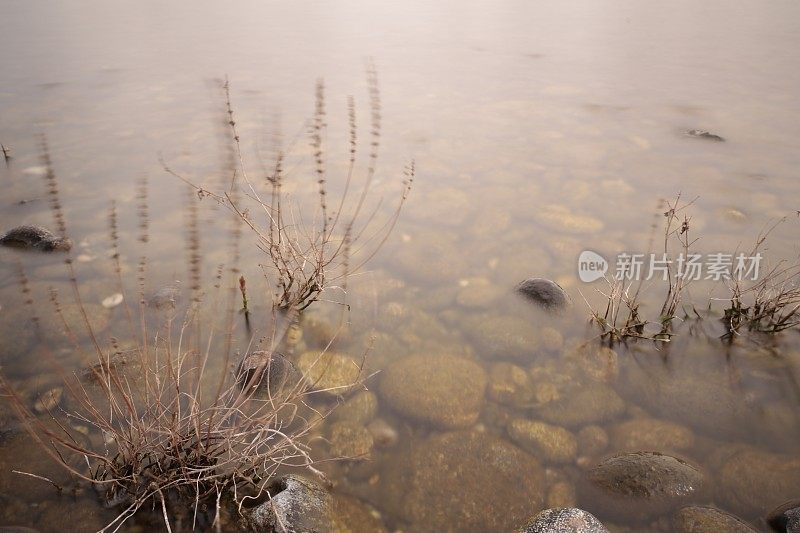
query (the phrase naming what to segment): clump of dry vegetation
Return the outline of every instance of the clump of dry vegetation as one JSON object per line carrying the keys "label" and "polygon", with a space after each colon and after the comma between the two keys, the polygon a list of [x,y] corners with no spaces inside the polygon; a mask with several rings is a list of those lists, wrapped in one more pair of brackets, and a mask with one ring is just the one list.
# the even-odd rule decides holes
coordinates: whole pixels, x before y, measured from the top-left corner
{"label": "clump of dry vegetation", "polygon": [[[800,288],[797,283],[800,279],[800,261],[793,263],[783,260],[770,268],[759,278],[747,284],[736,278],[730,280],[728,285],[730,292],[729,304],[724,310],[723,323],[726,329],[726,336],[738,335],[745,331],[772,334],[780,332],[800,325]],[[777,227],[788,220],[783,218],[759,235],[753,248],[749,254],[750,258],[760,254],[769,234]]]}
{"label": "clump of dry vegetation", "polygon": [[[680,193],[673,202],[667,201],[659,205],[659,213],[665,205],[662,247],[661,251],[667,284],[667,288],[659,314],[658,319],[648,319],[643,315],[641,298],[645,280],[633,272],[634,265],[630,266],[630,273],[605,277],[607,290],[597,290],[606,300],[605,310],[601,311],[592,308],[588,303],[592,320],[601,330],[600,336],[611,344],[631,339],[647,339],[662,342],[669,342],[673,334],[673,327],[685,291],[691,280],[677,272],[675,264],[668,258],[676,256],[675,248],[684,259],[690,255],[690,250],[696,239],[690,237],[691,218],[685,211],[695,200],[682,204]],[[658,226],[655,222],[652,227],[654,234]]]}
{"label": "clump of dry vegetation", "polygon": [[[409,164],[396,207],[384,221],[377,220],[379,209],[367,212],[370,190],[376,170],[380,135],[380,100],[374,67],[369,69],[371,124],[366,176],[360,190],[354,187],[358,142],[354,99],[349,99],[350,146],[344,192],[333,202],[329,197],[323,140],[326,127],[324,85],[318,82],[311,132],[314,175],[318,193],[317,209],[313,218],[302,217],[285,192],[284,154],[279,150],[271,172],[260,183],[249,173],[242,149],[227,81],[224,88],[227,125],[235,161],[224,190],[216,191],[198,184],[164,164],[166,170],[192,187],[186,206],[185,227],[190,300],[185,307],[166,306],[164,322],[153,327],[146,288],[148,261],[143,250],[136,267],[137,303],[132,305],[121,259],[117,208],[113,203],[108,215],[111,257],[131,336],[123,341],[100,339],[82,302],[71,251],[65,260],[75,303],[80,309],[85,336],[64,314],[59,295],[53,293],[52,302],[68,340],[81,353],[89,346],[94,362],[84,374],[76,373],[64,376],[65,400],[46,406],[46,417],[39,416],[1,373],[0,381],[28,431],[44,451],[80,482],[91,483],[106,505],[120,510],[118,515],[104,530],[116,531],[141,508],[161,512],[166,529],[171,531],[175,512],[190,507],[190,523],[183,526],[221,529],[225,507],[240,508],[246,501],[267,495],[275,473],[286,468],[302,468],[321,476],[310,453],[309,436],[328,413],[312,406],[306,399],[319,388],[277,351],[291,322],[328,289],[346,290],[346,280],[377,252],[395,225],[414,178],[414,163]],[[236,266],[217,266],[212,299],[203,290],[198,203],[209,197],[228,209],[234,221],[231,237],[233,262],[238,261],[242,226],[251,229],[266,260],[263,268],[271,289],[272,318],[262,351],[249,351],[246,365],[231,359],[237,290],[241,295],[249,325],[248,292]],[[49,197],[59,234],[67,233],[55,174],[46,145],[42,148]],[[150,241],[147,181],[137,184],[138,239],[142,248]],[[355,382],[342,387],[348,391],[363,379],[360,372]]]}
{"label": "clump of dry vegetation", "polygon": [[[800,260],[794,262],[783,260],[770,268],[754,273],[753,280],[739,275],[721,275],[719,279],[725,282],[730,294],[728,298],[710,298],[702,314],[691,300],[683,306],[686,290],[695,278],[688,272],[690,257],[701,257],[691,251],[698,239],[690,236],[692,218],[685,212],[697,199],[682,204],[680,193],[673,202],[665,202],[663,244],[659,253],[663,261],[664,278],[666,289],[657,319],[646,318],[642,302],[644,277],[605,276],[607,290],[598,290],[606,302],[604,310],[595,309],[589,304],[591,319],[601,330],[600,337],[612,344],[634,339],[645,339],[667,344],[675,334],[675,322],[691,317],[701,320],[720,311],[716,304],[720,301],[729,302],[721,311],[725,333],[723,337],[731,338],[744,332],[774,334],[800,325]],[[770,233],[788,219],[783,218],[758,235],[755,244],[748,254],[739,254],[737,249],[730,257],[742,257],[760,262],[764,245]],[[733,264],[733,269],[744,267]]]}

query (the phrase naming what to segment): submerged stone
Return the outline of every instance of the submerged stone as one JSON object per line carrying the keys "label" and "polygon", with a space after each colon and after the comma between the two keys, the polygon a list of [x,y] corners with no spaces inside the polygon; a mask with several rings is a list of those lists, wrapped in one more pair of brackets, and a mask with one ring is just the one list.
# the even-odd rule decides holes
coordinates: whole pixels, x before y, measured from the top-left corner
{"label": "submerged stone", "polygon": [[740,438],[747,436],[749,425],[743,422],[753,416],[752,410],[747,404],[743,396],[733,388],[727,378],[715,374],[674,376],[670,375],[659,376],[654,378],[636,367],[628,366],[628,385],[633,395],[647,411],[657,416],[677,421],[690,426],[697,431],[717,439]]}
{"label": "submerged stone", "polygon": [[530,278],[521,282],[515,287],[515,291],[524,297],[529,301],[536,304],[545,309],[550,310],[555,310],[562,309],[568,305],[570,300],[563,288],[553,281],[543,278]]}
{"label": "submerged stone", "polygon": [[330,436],[330,452],[333,457],[354,460],[369,460],[374,444],[373,436],[370,431],[362,426],[349,422],[337,422],[331,425]]}
{"label": "submerged stone", "polygon": [[608,531],[598,519],[590,513],[577,508],[553,508],[542,511],[535,516],[522,528],[518,529],[515,533],[608,533]]}
{"label": "submerged stone", "polygon": [[600,232],[604,227],[603,222],[591,216],[579,214],[573,212],[565,206],[557,205],[548,205],[541,208],[537,213],[537,220],[547,228],[559,233],[588,234]]}
{"label": "submerged stone", "polygon": [[514,364],[502,362],[492,365],[490,369],[489,376],[488,396],[493,401],[506,405],[520,407],[533,403],[533,390],[531,386],[531,381],[526,370]]}
{"label": "submerged stone", "polygon": [[515,446],[488,434],[476,432],[453,432],[435,436],[414,449],[410,458],[408,483],[397,488],[403,492],[395,496],[402,499],[404,513],[411,524],[411,531],[508,531],[524,521],[532,512],[542,508],[544,496],[544,474],[537,460]]}
{"label": "submerged stone", "polygon": [[359,425],[365,425],[371,421],[376,415],[378,410],[378,399],[374,392],[368,391],[362,391],[355,394],[345,402],[334,409],[331,416],[332,420],[339,421],[344,421]]}
{"label": "submerged stone", "polygon": [[538,416],[550,423],[570,427],[578,427],[589,424],[593,424],[610,421],[622,414],[625,409],[625,403],[613,389],[600,383],[593,383],[569,392],[563,393],[561,399],[546,404],[537,410]]}
{"label": "submerged stone", "polygon": [[695,440],[693,432],[688,428],[677,423],[649,418],[637,418],[614,426],[611,430],[611,440],[613,448],[619,451],[655,450],[662,451],[679,451],[693,448]]}
{"label": "submerged stone", "polygon": [[718,477],[719,491],[722,501],[728,508],[735,509],[747,517],[756,517],[800,494],[800,459],[795,455],[774,454],[747,447],[743,447],[729,455],[721,466]]}
{"label": "submerged stone", "polygon": [[516,419],[511,421],[508,427],[508,432],[512,440],[522,448],[548,463],[569,463],[575,460],[577,454],[578,444],[574,434],[563,428],[537,421],[521,419]]}
{"label": "submerged stone", "polygon": [[420,354],[406,357],[391,364],[381,376],[379,393],[394,410],[411,419],[443,428],[461,428],[470,426],[476,422],[483,404],[487,379],[486,373],[480,365],[467,359],[450,355],[433,356]]}
{"label": "submerged stone", "polygon": [[330,396],[338,396],[349,392],[356,387],[361,376],[361,365],[348,355],[343,353],[328,351],[320,353],[319,351],[311,351],[301,354],[297,361],[297,367],[305,375],[310,387],[314,390],[323,391]]}
{"label": "submerged stone", "polygon": [[514,316],[490,316],[486,317],[470,317],[464,321],[463,331],[471,341],[480,356],[487,359],[506,359],[527,360],[537,353],[540,343],[533,324],[521,318]]}
{"label": "submerged stone", "polygon": [[675,515],[673,521],[673,526],[676,533],[756,533],[754,529],[735,516],[713,507],[705,506],[688,506],[679,510]]}
{"label": "submerged stone", "polygon": [[704,475],[697,468],[682,460],[671,456],[655,452],[636,452],[615,455],[601,462],[587,473],[588,482],[584,487],[583,501],[600,513],[635,520],[644,520],[650,517],[657,516],[698,495],[704,486]]}
{"label": "submerged stone", "polygon": [[301,476],[290,474],[277,479],[269,489],[272,498],[242,510],[242,527],[251,531],[273,531],[346,533],[352,531],[385,531],[384,525],[358,502],[349,497],[331,494],[322,486],[316,482]]}
{"label": "submerged stone", "polygon": [[0,245],[47,252],[58,251],[67,251],[71,249],[72,245],[72,241],[66,238],[57,236],[49,230],[43,227],[34,225],[23,225],[14,228],[8,231],[0,237]]}
{"label": "submerged stone", "polygon": [[245,355],[239,364],[236,373],[237,384],[242,387],[255,387],[258,392],[274,397],[280,394],[285,390],[293,388],[300,382],[302,376],[291,361],[279,352],[255,351]]}

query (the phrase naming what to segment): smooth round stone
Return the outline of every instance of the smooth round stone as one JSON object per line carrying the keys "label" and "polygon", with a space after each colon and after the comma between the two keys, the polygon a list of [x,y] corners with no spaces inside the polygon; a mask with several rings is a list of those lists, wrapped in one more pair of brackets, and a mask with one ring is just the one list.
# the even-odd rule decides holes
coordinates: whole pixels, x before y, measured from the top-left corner
{"label": "smooth round stone", "polygon": [[576,508],[567,507],[546,509],[535,516],[522,528],[518,529],[515,533],[608,533],[608,531],[598,519],[590,513]]}
{"label": "smooth round stone", "polygon": [[488,396],[491,400],[505,405],[521,407],[529,404],[533,401],[533,391],[531,385],[531,381],[526,370],[519,366],[509,363],[502,362],[492,365],[490,369],[489,376]]}
{"label": "smooth round stone", "polygon": [[614,390],[607,386],[599,383],[593,383],[572,392],[564,393],[560,400],[545,404],[536,411],[539,417],[550,423],[571,428],[583,426],[589,424],[595,424],[612,420],[624,412],[625,408],[625,403]]}
{"label": "smooth round stone", "polygon": [[606,383],[611,383],[615,381],[619,373],[619,359],[617,353],[612,349],[608,347],[602,347],[594,345],[588,345],[567,352],[566,357],[576,362],[580,370],[585,376],[591,380]]}
{"label": "smooth round stone", "polygon": [[377,447],[384,448],[390,448],[396,445],[399,440],[399,434],[397,430],[387,422],[380,418],[378,418],[371,421],[367,427],[373,438],[374,443]]}
{"label": "smooth round stone", "polygon": [[658,516],[698,495],[704,487],[705,481],[703,473],[695,467],[680,459],[655,452],[638,452],[620,454],[610,457],[589,470],[581,499],[593,510],[603,515],[643,521],[651,517]]}
{"label": "smooth round stone", "polygon": [[425,354],[407,356],[392,364],[382,373],[379,388],[380,395],[394,410],[410,419],[442,428],[461,428],[470,426],[476,422],[484,402],[484,396],[488,378],[482,367],[474,362],[464,358],[448,355],[433,356]]}
{"label": "smooth round stone", "polygon": [[317,351],[310,351],[301,354],[297,361],[297,367],[306,377],[308,383],[313,390],[322,391],[331,396],[343,395],[356,387],[361,376],[361,365],[347,354],[338,352],[328,351],[321,353]]}
{"label": "smooth round stone", "polygon": [[611,440],[613,448],[619,451],[634,451],[645,450],[668,451],[680,451],[694,447],[695,439],[693,432],[688,428],[679,424],[667,421],[648,418],[638,418],[618,424],[611,429]]}
{"label": "smooth round stone", "polygon": [[302,378],[302,376],[291,361],[278,352],[260,351],[254,351],[245,355],[240,362],[236,372],[237,383],[243,388],[248,386],[267,396],[275,397],[288,388],[294,388]]}
{"label": "smooth round stone", "polygon": [[774,454],[750,448],[743,448],[727,457],[719,472],[718,481],[720,487],[719,492],[726,508],[734,509],[748,518],[763,515],[767,509],[771,509],[800,494],[800,459],[795,455]]}
{"label": "smooth round stone", "polygon": [[540,210],[537,214],[538,221],[547,228],[559,233],[582,234],[587,234],[596,233],[602,230],[604,226],[603,222],[593,217],[574,213],[564,206],[556,205],[547,205]]}
{"label": "smooth round stone", "polygon": [[711,374],[707,375],[659,376],[650,376],[645,371],[629,365],[627,369],[627,381],[631,394],[648,411],[661,418],[679,421],[689,426],[697,432],[718,439],[726,440],[747,437],[749,425],[743,422],[752,419],[754,413],[741,394],[733,388],[727,378]]}
{"label": "smooth round stone", "polygon": [[527,300],[547,310],[553,310],[562,309],[568,305],[570,300],[563,288],[553,281],[543,278],[530,278],[521,282],[515,287],[515,291],[521,295]]}
{"label": "smooth round stone", "polygon": [[369,430],[361,426],[348,422],[337,422],[331,425],[330,438],[330,452],[333,457],[355,460],[369,460],[374,444],[373,437]]}
{"label": "smooth round stone", "polygon": [[409,467],[410,479],[400,489],[402,493],[403,511],[411,525],[408,531],[509,531],[524,521],[531,511],[541,508],[544,500],[544,474],[537,460],[513,445],[486,433],[460,431],[434,436],[414,449]]}
{"label": "smooth round stone", "polygon": [[547,463],[570,463],[574,461],[577,455],[578,443],[574,434],[563,428],[542,422],[522,419],[516,419],[511,421],[508,427],[508,432],[513,442]]}
{"label": "smooth round stone", "polygon": [[540,343],[534,324],[516,316],[488,316],[486,317],[470,317],[464,322],[463,329],[465,334],[472,342],[476,350],[481,357],[488,359],[495,359],[528,360],[537,353]]}
{"label": "smooth round stone", "polygon": [[679,510],[675,515],[673,519],[673,526],[676,533],[753,533],[757,531],[736,517],[730,514],[713,507],[705,506],[688,506]]}
{"label": "smooth round stone", "polygon": [[371,421],[376,415],[378,410],[378,399],[375,393],[368,391],[360,391],[352,396],[352,397],[334,409],[331,415],[332,420],[339,421],[345,421],[359,425],[365,425]]}
{"label": "smooth round stone", "polygon": [[602,453],[608,448],[610,439],[608,434],[602,427],[595,425],[591,425],[583,428],[577,433],[579,451],[583,455],[596,456]]}

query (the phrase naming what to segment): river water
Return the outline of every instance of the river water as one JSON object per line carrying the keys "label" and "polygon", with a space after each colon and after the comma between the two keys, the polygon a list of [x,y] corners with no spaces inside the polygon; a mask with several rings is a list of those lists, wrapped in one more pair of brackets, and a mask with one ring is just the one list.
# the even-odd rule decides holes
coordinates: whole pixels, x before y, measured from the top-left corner
{"label": "river water", "polygon": [[[1,166],[0,231],[28,222],[55,228],[42,169],[42,134],[46,138],[73,249],[78,286],[102,340],[129,335],[122,306],[107,310],[98,304],[118,290],[110,249],[108,214],[112,199],[118,212],[123,284],[135,294],[138,257],[147,256],[147,291],[177,283],[186,308],[193,279],[187,267],[191,204],[197,207],[201,288],[210,302],[218,266],[240,269],[248,281],[256,322],[269,302],[256,239],[244,228],[238,265],[232,249],[231,214],[208,197],[194,201],[185,184],[165,171],[164,165],[209,191],[225,191],[234,167],[222,85],[227,78],[247,169],[261,191],[278,141],[287,153],[286,188],[301,220],[313,219],[316,182],[307,132],[314,112],[316,81],[324,78],[327,128],[324,147],[331,199],[342,193],[349,149],[347,95],[354,95],[358,126],[357,189],[368,164],[370,103],[365,63],[374,63],[379,80],[382,122],[377,172],[366,201],[377,225],[390,218],[402,191],[403,169],[413,158],[417,176],[398,222],[377,255],[347,282],[348,308],[323,300],[308,309],[293,356],[324,347],[343,314],[349,323],[334,341],[336,352],[367,358],[368,413],[321,423],[312,449],[321,458],[360,448],[343,435],[381,434],[362,458],[323,466],[339,493],[354,497],[391,531],[512,530],[545,507],[577,506],[592,511],[613,531],[672,531],[680,504],[714,505],[764,531],[767,512],[800,494],[800,340],[795,329],[771,336],[742,335],[725,341],[719,318],[731,291],[724,280],[700,279],[685,294],[673,343],[631,341],[603,351],[589,309],[605,309],[603,281],[581,282],[577,256],[588,249],[606,258],[612,276],[619,254],[661,252],[666,205],[681,195],[697,254],[749,252],[761,233],[780,221],[761,248],[761,276],[776,264],[797,264],[800,146],[800,6],[794,2],[641,2],[618,0],[559,3],[411,2],[383,4],[363,1],[286,3],[144,2],[123,6],[101,2],[0,2],[0,141],[13,157]],[[31,407],[39,396],[91,362],[91,354],[54,335],[29,335],[32,316],[53,329],[50,287],[67,303],[73,296],[62,257],[3,249],[0,253],[0,362],[3,374]],[[24,525],[44,531],[100,529],[116,515],[100,506],[91,490],[59,496],[49,484],[10,471],[21,470],[65,481],[65,476],[15,423],[9,400],[0,410],[0,525]],[[704,488],[683,501],[636,514],[598,496],[586,487],[587,471],[616,452],[660,451],[683,459],[703,473]],[[529,276],[556,280],[573,300],[566,312],[552,314],[519,299],[511,289]],[[642,313],[656,322],[667,283],[654,279],[642,284]],[[147,179],[148,243],[140,242],[138,186]],[[546,422],[545,435],[568,435],[551,447],[522,434],[534,422]],[[245,352],[251,339],[237,321],[234,348]],[[725,142],[685,135],[688,130],[707,130]],[[332,289],[323,299],[341,301],[343,290]]]}

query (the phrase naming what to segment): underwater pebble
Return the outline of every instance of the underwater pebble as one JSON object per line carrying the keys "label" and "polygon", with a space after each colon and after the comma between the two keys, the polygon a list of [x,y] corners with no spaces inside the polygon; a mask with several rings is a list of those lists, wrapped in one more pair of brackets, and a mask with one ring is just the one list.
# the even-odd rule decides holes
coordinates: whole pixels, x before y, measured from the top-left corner
{"label": "underwater pebble", "polygon": [[47,172],[47,168],[44,166],[30,166],[22,170],[23,174],[34,176],[44,176]]}
{"label": "underwater pebble", "polygon": [[715,533],[719,532],[732,533],[753,533],[757,531],[736,517],[730,514],[713,507],[703,506],[689,506],[683,508],[675,514],[673,521],[674,530],[678,533]]}
{"label": "underwater pebble", "polygon": [[109,309],[117,306],[121,304],[123,300],[123,295],[120,293],[116,293],[102,300],[102,305],[104,308]]}
{"label": "underwater pebble", "polygon": [[383,448],[390,448],[397,444],[399,439],[399,435],[396,429],[383,419],[375,419],[366,427],[372,435],[375,446]]}
{"label": "underwater pebble", "polygon": [[34,408],[37,412],[42,413],[49,412],[58,406],[61,401],[63,394],[63,390],[60,386],[49,390],[40,396],[38,400],[34,403]]}

